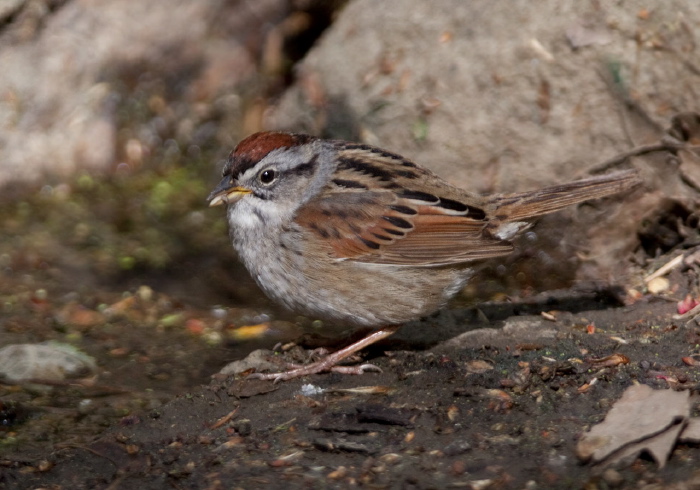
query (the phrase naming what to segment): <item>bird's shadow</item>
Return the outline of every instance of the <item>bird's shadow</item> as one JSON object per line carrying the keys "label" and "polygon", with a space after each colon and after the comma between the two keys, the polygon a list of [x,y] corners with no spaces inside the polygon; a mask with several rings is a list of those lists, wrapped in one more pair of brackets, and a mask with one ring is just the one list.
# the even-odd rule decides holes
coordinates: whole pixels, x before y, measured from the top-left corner
{"label": "bird's shadow", "polygon": [[[537,315],[550,311],[567,312],[573,314],[586,311],[604,310],[623,306],[624,291],[621,287],[612,286],[600,288],[586,288],[559,290],[539,294],[525,300],[481,303],[477,305],[463,308],[448,308],[432,315],[406,324],[394,335],[367,348],[366,352],[372,357],[388,349],[395,350],[425,350],[468,331],[483,328],[500,329],[506,320],[515,317]],[[344,337],[327,337],[314,334],[306,334],[297,342],[309,348],[325,347],[334,349],[358,340],[370,333],[371,329],[359,329]]]}

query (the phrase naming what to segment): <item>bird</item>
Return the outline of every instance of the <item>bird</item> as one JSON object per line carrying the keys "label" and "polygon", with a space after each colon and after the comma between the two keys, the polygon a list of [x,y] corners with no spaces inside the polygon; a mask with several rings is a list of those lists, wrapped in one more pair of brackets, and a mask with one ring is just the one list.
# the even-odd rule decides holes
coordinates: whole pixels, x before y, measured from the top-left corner
{"label": "bird", "polygon": [[270,131],[255,133],[243,139],[227,157],[221,181],[208,197],[209,206],[226,205],[232,246],[256,283],[274,301],[298,313],[344,325],[374,329],[368,336],[317,361],[276,373],[255,373],[255,377],[277,381],[328,371],[358,374],[373,369],[373,365],[339,366],[340,362],[360,350],[396,332],[402,324],[436,312],[469,282],[485,260],[510,254],[513,250],[512,239],[530,227],[533,219],[571,205],[619,193],[640,184],[636,170],[624,170],[524,192],[481,195],[453,186],[431,171],[395,153],[363,143],[325,139],[306,134]]}

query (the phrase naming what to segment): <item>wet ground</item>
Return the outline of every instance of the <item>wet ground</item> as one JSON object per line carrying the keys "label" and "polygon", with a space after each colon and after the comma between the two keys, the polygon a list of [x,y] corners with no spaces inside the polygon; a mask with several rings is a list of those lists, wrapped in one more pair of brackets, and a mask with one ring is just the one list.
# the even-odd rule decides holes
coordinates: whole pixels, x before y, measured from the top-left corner
{"label": "wet ground", "polygon": [[[285,345],[273,359],[305,360],[306,351],[288,344],[293,339],[309,348],[341,346],[348,332],[328,330],[320,323],[277,311],[266,302],[231,255],[220,215],[188,211],[184,192],[163,192],[162,199],[184,200],[183,208],[167,206],[168,219],[149,210],[158,201],[152,196],[139,204],[139,220],[148,220],[148,231],[113,220],[115,211],[86,198],[96,192],[125,206],[133,201],[116,197],[121,184],[82,180],[69,189],[47,189],[26,200],[5,205],[5,228],[18,231],[2,243],[3,338],[8,344],[56,341],[76,347],[97,361],[96,371],[61,381],[35,379],[30,383],[0,383],[3,427],[0,436],[0,488],[346,488],[641,488],[695,487],[700,483],[698,444],[678,444],[664,469],[647,456],[611,470],[577,460],[575,447],[582,434],[601,421],[625,389],[637,382],[661,389],[698,391],[700,376],[694,357],[700,353],[700,327],[692,315],[677,315],[697,298],[698,268],[692,257],[671,270],[652,295],[641,278],[679,254],[684,244],[641,267],[630,265],[631,275],[614,288],[580,285],[555,292],[504,297],[467,307],[456,304],[446,311],[404,327],[398,334],[362,354],[383,371],[359,376],[321,374],[278,384],[216,375],[223,365],[255,349]],[[161,247],[156,253],[138,250],[143,233]],[[192,226],[201,234],[187,239]]]}

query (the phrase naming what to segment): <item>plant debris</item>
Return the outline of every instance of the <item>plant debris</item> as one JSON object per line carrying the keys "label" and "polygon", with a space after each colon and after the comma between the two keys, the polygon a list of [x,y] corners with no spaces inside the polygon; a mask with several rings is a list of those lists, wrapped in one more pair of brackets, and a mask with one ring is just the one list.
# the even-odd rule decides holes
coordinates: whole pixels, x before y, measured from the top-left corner
{"label": "plant debris", "polygon": [[677,442],[694,440],[698,435],[697,430],[700,418],[690,418],[692,405],[689,391],[656,390],[648,386],[637,384],[628,388],[613,406],[602,423],[596,425],[580,439],[576,448],[577,456],[582,460],[600,464],[605,466],[636,459],[643,451],[649,452],[661,469],[665,466]]}

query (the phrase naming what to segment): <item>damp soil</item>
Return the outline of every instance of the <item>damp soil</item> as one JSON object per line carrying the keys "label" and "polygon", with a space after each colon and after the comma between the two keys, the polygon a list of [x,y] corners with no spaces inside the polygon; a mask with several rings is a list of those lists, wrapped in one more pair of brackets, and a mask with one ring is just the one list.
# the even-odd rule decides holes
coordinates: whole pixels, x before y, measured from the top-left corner
{"label": "damp soil", "polygon": [[[149,256],[128,260],[134,253],[127,238],[115,245],[114,264],[100,255],[80,229],[56,222],[73,240],[54,240],[22,213],[21,202],[5,209],[25,234],[3,245],[3,337],[10,343],[33,343],[52,340],[72,345],[97,360],[97,372],[59,382],[1,383],[0,488],[141,488],[455,488],[647,488],[695,488],[699,481],[700,445],[678,444],[663,470],[647,455],[611,470],[578,460],[575,448],[579,437],[602,419],[625,389],[638,382],[655,388],[698,391],[700,371],[687,360],[700,353],[700,327],[692,316],[678,317],[679,301],[697,296],[698,268],[691,261],[669,272],[664,290],[650,295],[639,278],[681,253],[682,244],[631,272],[625,283],[612,287],[577,286],[538,294],[519,293],[467,306],[458,303],[433,316],[404,326],[395,336],[362,353],[362,362],[370,362],[382,370],[357,376],[324,373],[279,383],[216,374],[227,362],[241,358],[254,349],[278,347],[272,358],[304,361],[312,348],[336,348],[362,332],[334,331],[318,322],[277,311],[265,300],[230,254],[188,253],[178,246],[166,251],[181,263],[171,271],[152,266]],[[71,209],[90,226],[80,211],[79,189],[70,198],[39,196],[70,222]],[[154,233],[172,234],[178,231],[153,225]],[[107,232],[93,229],[91,240],[96,241]]]}

